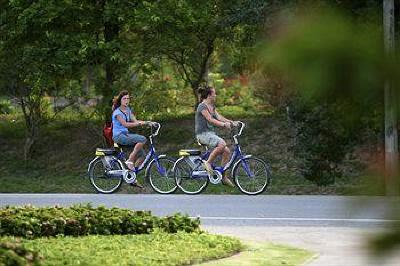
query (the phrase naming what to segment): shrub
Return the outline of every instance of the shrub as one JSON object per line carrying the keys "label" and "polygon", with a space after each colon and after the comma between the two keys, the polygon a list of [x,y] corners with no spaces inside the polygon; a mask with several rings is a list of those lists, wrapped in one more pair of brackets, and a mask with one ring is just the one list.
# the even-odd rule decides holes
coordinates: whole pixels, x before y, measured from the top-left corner
{"label": "shrub", "polygon": [[304,105],[298,104],[292,114],[293,121],[296,131],[295,155],[302,160],[301,168],[304,177],[314,182],[319,185],[327,185],[335,182],[335,177],[341,176],[341,170],[339,166],[351,146],[351,142],[354,137],[356,130],[352,130],[346,126],[341,117],[337,116],[337,109],[341,107],[335,104],[327,105],[312,105],[308,104]]}
{"label": "shrub", "polygon": [[99,207],[95,208],[89,205],[76,205],[68,208],[58,207],[37,208],[32,206],[16,207],[7,207],[0,210],[0,235],[9,235],[33,238],[45,236],[68,235],[74,236],[98,234],[100,235],[129,234],[147,234],[152,232],[156,227],[168,233],[175,233],[179,231],[192,232],[199,231],[199,219],[192,220],[188,216],[179,214],[162,218],[151,215],[150,211],[133,211],[124,209]]}
{"label": "shrub", "polygon": [[12,112],[11,105],[9,103],[5,102],[0,102],[0,114],[10,114]]}

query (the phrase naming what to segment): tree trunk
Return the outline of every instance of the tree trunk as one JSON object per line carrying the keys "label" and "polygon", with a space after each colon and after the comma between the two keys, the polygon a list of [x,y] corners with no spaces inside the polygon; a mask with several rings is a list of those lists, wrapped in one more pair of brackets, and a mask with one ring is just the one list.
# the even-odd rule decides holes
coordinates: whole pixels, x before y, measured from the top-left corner
{"label": "tree trunk", "polygon": [[199,84],[200,83],[195,83],[197,84],[192,85],[192,90],[194,97],[195,100],[194,111],[196,111],[198,106],[200,102],[200,97],[198,92]]}
{"label": "tree trunk", "polygon": [[40,102],[42,98],[41,92],[37,97],[33,97],[27,96],[26,97],[22,96],[19,98],[25,122],[25,133],[24,156],[25,161],[31,158],[32,153],[32,149],[38,138],[39,132],[42,116],[41,111]]}
{"label": "tree trunk", "polygon": [[[117,64],[110,59],[112,58],[105,58],[105,64],[104,66],[106,78],[105,86],[103,88],[103,110],[105,121],[107,122],[111,121],[111,114],[112,110],[111,109],[113,93],[113,83],[115,79],[115,73],[117,68]],[[104,34],[105,42],[107,43],[111,42],[117,38],[119,33],[119,26],[115,24],[111,23],[105,23],[104,28]]]}
{"label": "tree trunk", "polygon": [[[387,80],[384,85],[385,117],[385,171],[386,195],[397,195],[399,190],[398,177],[398,161],[399,157],[398,152],[398,143],[397,120],[397,96],[396,91],[391,80]],[[393,56],[395,43],[394,40],[394,0],[384,0],[383,5],[384,43],[387,56]]]}
{"label": "tree trunk", "polygon": [[32,154],[32,149],[38,137],[38,128],[36,125],[32,125],[31,128],[27,128],[26,131],[26,135],[24,149],[24,160],[26,161],[30,159]]}
{"label": "tree trunk", "polygon": [[196,81],[192,83],[192,90],[195,98],[195,102],[194,111],[196,111],[198,104],[199,106],[200,101],[200,97],[198,91],[198,87],[200,86],[201,82],[205,81],[208,86],[209,84],[209,60],[211,56],[214,51],[214,43],[215,39],[211,39],[207,44],[207,46],[202,62],[201,62],[199,75]]}

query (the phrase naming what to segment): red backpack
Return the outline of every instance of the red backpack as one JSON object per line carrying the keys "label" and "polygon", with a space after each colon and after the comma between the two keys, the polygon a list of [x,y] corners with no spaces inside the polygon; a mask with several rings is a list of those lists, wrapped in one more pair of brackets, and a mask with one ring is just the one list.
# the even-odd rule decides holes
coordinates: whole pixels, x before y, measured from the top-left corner
{"label": "red backpack", "polygon": [[113,127],[112,122],[106,122],[103,128],[103,135],[106,141],[107,145],[111,146],[109,147],[113,146],[114,142],[113,143],[112,135]]}

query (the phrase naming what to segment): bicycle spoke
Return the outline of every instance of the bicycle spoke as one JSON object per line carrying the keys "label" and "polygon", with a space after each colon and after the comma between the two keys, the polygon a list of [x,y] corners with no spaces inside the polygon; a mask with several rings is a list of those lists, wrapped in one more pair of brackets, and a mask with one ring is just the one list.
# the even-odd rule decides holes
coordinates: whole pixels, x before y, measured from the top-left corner
{"label": "bicycle spoke", "polygon": [[109,170],[120,170],[122,169],[120,165],[116,162],[112,163],[111,169],[106,170],[103,163],[101,158],[98,158],[98,160],[94,161],[89,172],[89,176],[91,183],[96,190],[97,191],[101,193],[112,193],[116,191],[120,186],[122,183],[122,178],[107,176],[106,172]]}
{"label": "bicycle spoke", "polygon": [[167,194],[172,193],[176,190],[176,186],[172,170],[174,162],[173,160],[166,158],[160,158],[158,162],[154,161],[151,165],[147,174],[150,184],[155,191],[161,194]]}
{"label": "bicycle spoke", "polygon": [[270,179],[268,170],[266,167],[265,163],[258,159],[254,158],[245,158],[234,170],[234,178],[236,183],[241,191],[246,194],[255,195],[261,193],[265,190],[269,183],[269,179]]}
{"label": "bicycle spoke", "polygon": [[208,177],[193,177],[192,174],[192,169],[187,163],[185,160],[180,160],[177,164],[175,168],[175,174],[174,172],[176,184],[178,185],[178,186],[184,193],[189,194],[197,194],[204,190],[205,188],[208,184]]}

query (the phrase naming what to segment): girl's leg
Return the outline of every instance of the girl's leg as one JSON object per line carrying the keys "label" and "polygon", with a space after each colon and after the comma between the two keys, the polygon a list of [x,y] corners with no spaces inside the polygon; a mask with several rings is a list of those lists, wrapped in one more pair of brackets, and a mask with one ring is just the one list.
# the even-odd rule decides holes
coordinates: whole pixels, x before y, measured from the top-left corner
{"label": "girl's leg", "polygon": [[214,161],[217,156],[223,153],[226,147],[226,143],[224,142],[220,142],[212,151],[209,156],[207,162],[210,164]]}
{"label": "girl's leg", "polygon": [[222,160],[222,167],[226,165],[228,162],[230,158],[231,154],[230,150],[226,145],[223,151]]}
{"label": "girl's leg", "polygon": [[[221,138],[213,133],[205,133],[205,134],[197,136],[199,141],[204,144],[210,147],[215,147],[213,151],[210,154],[208,160],[204,162],[204,166],[207,171],[210,175],[213,175],[212,163],[218,155],[222,154],[222,163],[223,167],[229,160],[230,156],[230,151],[228,147],[226,146],[226,142]],[[235,186],[232,183],[226,176],[227,173],[224,173],[224,178],[223,176],[222,183],[231,187]]]}
{"label": "girl's leg", "polygon": [[126,163],[129,168],[132,169],[136,166],[140,165],[142,161],[142,156],[141,158],[137,160],[139,153],[141,156],[144,152],[143,153],[143,148],[147,140],[144,136],[136,134],[128,134],[129,141],[130,145],[135,145],[133,150],[129,156],[129,157]]}
{"label": "girl's leg", "polygon": [[212,162],[214,161],[216,157],[224,152],[226,145],[226,144],[223,140],[219,142],[217,146],[213,149],[208,158],[207,161],[204,162],[204,166],[207,171],[209,174],[213,174]]}
{"label": "girl's leg", "polygon": [[[130,162],[134,162],[136,167],[137,166],[141,164],[138,164],[139,161],[143,161],[142,157],[138,160],[136,162],[136,160],[138,153],[142,150],[145,143],[137,143],[134,148],[129,157],[128,161]],[[132,165],[131,163],[132,167],[131,170],[133,167],[133,163]],[[130,167],[129,165],[128,167]]]}

